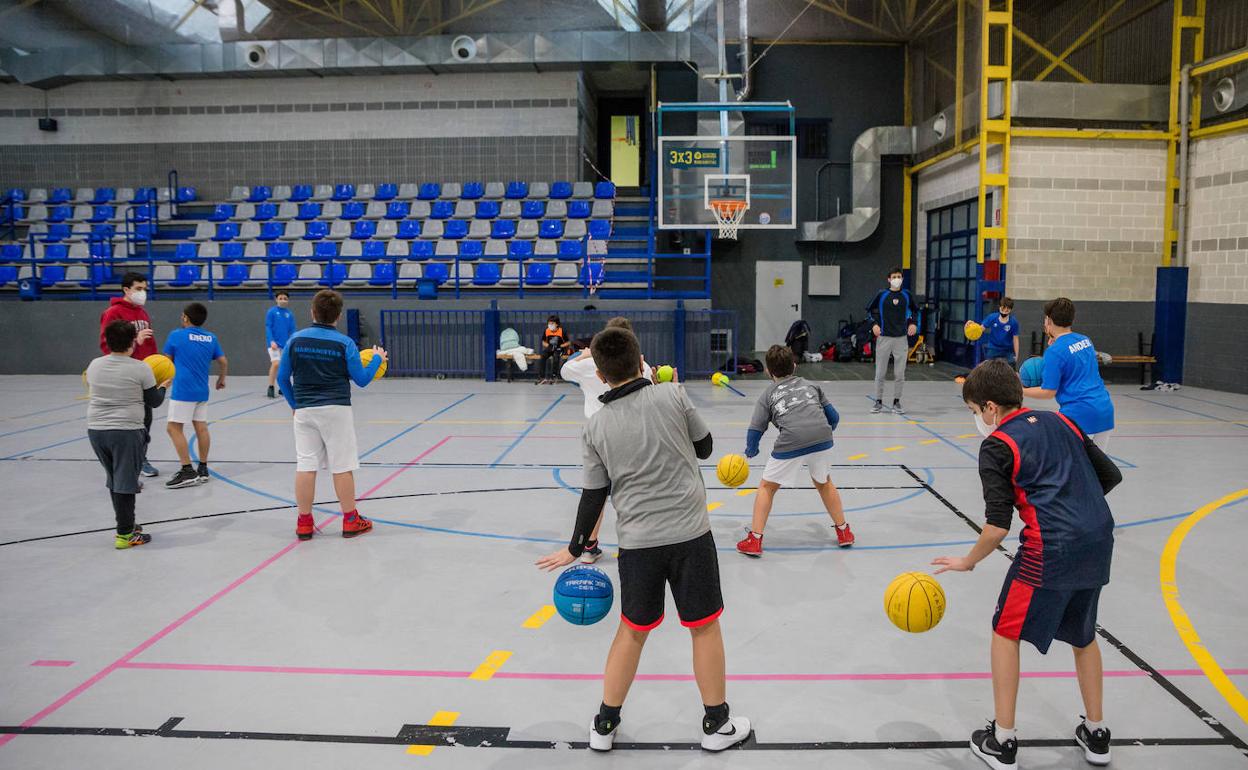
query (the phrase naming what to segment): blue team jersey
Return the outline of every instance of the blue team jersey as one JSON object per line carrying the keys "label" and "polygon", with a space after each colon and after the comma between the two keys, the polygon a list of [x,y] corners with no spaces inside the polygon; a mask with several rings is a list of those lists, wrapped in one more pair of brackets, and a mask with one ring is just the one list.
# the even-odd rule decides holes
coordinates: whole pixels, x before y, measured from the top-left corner
{"label": "blue team jersey", "polygon": [[1061,413],[1070,418],[1087,434],[1096,434],[1114,429],[1114,405],[1100,375],[1096,352],[1090,339],[1083,335],[1071,332],[1058,337],[1046,350],[1043,357],[1042,388],[1055,391]]}
{"label": "blue team jersey", "polygon": [[350,382],[360,387],[368,386],[382,362],[381,356],[375,356],[367,367],[363,366],[357,344],[330,325],[316,323],[292,335],[283,352],[277,376],[277,384],[292,409],[337,405],[351,406]]}
{"label": "blue team jersey", "polygon": [[273,306],[267,311],[265,320],[266,336],[266,348],[276,341],[278,348],[285,348],[288,340],[294,334],[296,327],[293,314],[289,309]]}
{"label": "blue team jersey", "polygon": [[164,347],[164,354],[172,359],[176,368],[170,398],[177,401],[198,402],[207,401],[210,393],[208,383],[211,362],[224,356],[215,334],[198,327],[185,327],[170,333]]}
{"label": "blue team jersey", "polygon": [[981,324],[985,329],[984,341],[986,346],[990,348],[1013,351],[1013,340],[1020,335],[1021,327],[1017,319],[1012,315],[1002,318],[999,313],[994,312],[983,319]]}

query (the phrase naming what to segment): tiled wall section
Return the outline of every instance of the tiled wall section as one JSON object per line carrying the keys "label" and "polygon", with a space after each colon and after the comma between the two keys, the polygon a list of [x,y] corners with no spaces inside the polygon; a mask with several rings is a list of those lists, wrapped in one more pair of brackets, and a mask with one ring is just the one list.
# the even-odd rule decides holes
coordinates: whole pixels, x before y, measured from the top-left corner
{"label": "tiled wall section", "polygon": [[495,137],[405,139],[74,145],[43,147],[0,147],[0,189],[16,187],[165,185],[168,169],[177,168],[181,185],[195,185],[202,200],[222,200],[234,185],[354,182],[490,181],[579,179],[581,171],[577,136]]}
{"label": "tiled wall section", "polygon": [[1248,304],[1248,133],[1199,139],[1193,146],[1190,169],[1191,179],[1189,210],[1189,300],[1193,302]]}
{"label": "tiled wall section", "polygon": [[1061,294],[1075,300],[1153,301],[1162,238],[1165,149],[1161,143],[1020,139],[1011,144],[1010,243],[1007,291],[1017,299],[1047,299]]}

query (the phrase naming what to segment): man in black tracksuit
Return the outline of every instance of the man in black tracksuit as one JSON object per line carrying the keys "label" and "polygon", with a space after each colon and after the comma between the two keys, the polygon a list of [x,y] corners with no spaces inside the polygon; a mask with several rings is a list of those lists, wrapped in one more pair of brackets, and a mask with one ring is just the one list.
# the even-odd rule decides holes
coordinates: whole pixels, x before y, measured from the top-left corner
{"label": "man in black tracksuit", "polygon": [[900,402],[905,378],[905,371],[909,350],[908,337],[916,335],[919,310],[913,298],[907,290],[902,289],[903,273],[901,267],[893,267],[888,274],[889,288],[878,293],[865,309],[874,323],[873,330],[875,337],[875,400],[872,413],[880,413],[883,409],[883,391],[887,367],[890,356],[894,359],[894,394],[892,413],[905,414]]}

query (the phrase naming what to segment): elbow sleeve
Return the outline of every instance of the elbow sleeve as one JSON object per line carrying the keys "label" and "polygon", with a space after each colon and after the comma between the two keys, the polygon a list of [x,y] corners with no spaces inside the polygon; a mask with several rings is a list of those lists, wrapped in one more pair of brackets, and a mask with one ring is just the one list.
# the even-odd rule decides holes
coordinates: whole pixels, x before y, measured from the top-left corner
{"label": "elbow sleeve", "polygon": [[706,436],[699,440],[694,442],[695,455],[699,459],[705,460],[711,456],[713,449],[713,443],[712,436],[709,432]]}

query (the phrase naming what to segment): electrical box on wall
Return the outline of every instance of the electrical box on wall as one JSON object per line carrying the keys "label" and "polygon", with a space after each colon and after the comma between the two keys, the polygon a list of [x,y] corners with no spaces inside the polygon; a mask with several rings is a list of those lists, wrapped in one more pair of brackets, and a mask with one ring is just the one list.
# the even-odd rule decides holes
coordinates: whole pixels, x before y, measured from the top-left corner
{"label": "electrical box on wall", "polygon": [[824,266],[813,265],[808,267],[808,294],[812,296],[839,296],[841,292],[841,269],[840,265]]}
{"label": "electrical box on wall", "polygon": [[38,126],[39,130],[47,132],[56,132],[58,129],[58,120],[44,117],[46,118],[38,118]]}

